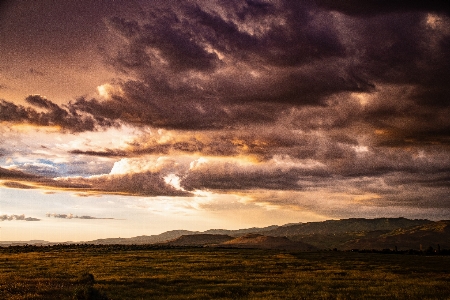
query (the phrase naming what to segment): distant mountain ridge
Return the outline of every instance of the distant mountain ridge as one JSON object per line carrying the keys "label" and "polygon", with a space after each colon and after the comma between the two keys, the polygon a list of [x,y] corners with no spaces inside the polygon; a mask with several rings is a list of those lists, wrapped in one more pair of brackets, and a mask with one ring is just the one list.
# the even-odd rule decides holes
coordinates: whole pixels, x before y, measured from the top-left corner
{"label": "distant mountain ridge", "polygon": [[234,239],[231,236],[222,234],[211,234],[199,233],[201,234],[183,235],[172,240],[167,241],[159,244],[161,245],[178,246],[207,246],[220,244]]}
{"label": "distant mountain ridge", "polygon": [[99,239],[91,241],[85,243],[92,244],[149,244],[153,244],[158,243],[177,238],[183,235],[190,235],[197,234],[201,233],[197,231],[179,230],[172,230],[156,235],[144,236],[146,235],[129,238],[113,238]]}
{"label": "distant mountain ridge", "polygon": [[[450,220],[432,221],[424,219],[408,219],[400,217],[398,218],[378,218],[372,219],[356,218],[292,224],[280,226],[275,225],[261,228],[251,228],[234,230],[218,229],[211,229],[203,232],[184,230],[174,230],[155,235],[146,236],[146,235],[129,238],[109,238],[83,242],[77,244],[132,245],[157,244],[171,246],[206,246],[217,245],[235,247],[277,248],[310,250],[315,249],[336,249],[340,250],[363,249],[424,249],[429,247],[450,249]],[[0,242],[0,246],[6,246],[16,244],[34,244],[41,245],[62,243],[51,243],[36,240],[27,242]]]}
{"label": "distant mountain ridge", "polygon": [[316,234],[338,234],[352,232],[357,232],[383,230],[394,230],[400,228],[406,228],[414,226],[423,225],[433,221],[422,219],[417,219],[413,220],[400,217],[401,218],[379,218],[373,219],[355,218],[336,220],[329,220],[321,222],[312,222],[283,226],[277,228],[266,232],[266,234],[276,236],[290,236]]}
{"label": "distant mountain ridge", "polygon": [[256,233],[250,233],[225,242],[217,246],[224,247],[247,248],[270,249],[297,250],[295,251],[307,251],[318,250],[317,248],[309,244],[299,241],[293,241],[285,237],[280,237],[268,236]]}
{"label": "distant mountain ridge", "polygon": [[214,234],[224,234],[232,236],[238,236],[250,233],[258,233],[267,232],[278,228],[281,226],[275,225],[273,225],[269,226],[260,228],[256,227],[235,230],[217,229],[210,229],[203,232],[203,233]]}
{"label": "distant mountain ridge", "polygon": [[380,235],[376,237],[365,237],[358,239],[354,239],[347,242],[342,245],[343,250],[354,249],[373,249],[377,248],[403,250],[413,249],[420,250],[425,250],[431,247],[432,248],[437,250],[442,249],[450,249],[450,220],[443,220],[424,224],[408,228],[400,228]]}
{"label": "distant mountain ridge", "polygon": [[236,237],[232,237],[228,235],[218,234],[205,234],[183,235],[173,240],[167,241],[162,243],[158,243],[158,245],[167,246],[193,246],[210,247],[233,248],[246,248],[269,249],[281,249],[288,250],[307,251],[318,250],[314,246],[298,241],[292,241],[285,237],[278,237],[268,236],[257,233],[249,233]]}

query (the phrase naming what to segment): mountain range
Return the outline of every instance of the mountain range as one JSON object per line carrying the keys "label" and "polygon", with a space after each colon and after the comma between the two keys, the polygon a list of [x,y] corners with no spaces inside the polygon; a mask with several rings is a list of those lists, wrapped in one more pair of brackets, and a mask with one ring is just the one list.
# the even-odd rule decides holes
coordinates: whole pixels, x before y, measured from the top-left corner
{"label": "mountain range", "polygon": [[[203,232],[184,230],[172,230],[157,235],[141,236],[129,238],[111,238],[80,242],[84,244],[108,245],[115,244],[134,244],[138,245],[151,244],[164,246],[211,247],[280,249],[309,251],[321,249],[336,249],[340,250],[365,249],[420,250],[431,249],[450,249],[450,220],[434,221],[422,219],[409,219],[401,218],[379,218],[373,219],[355,218],[293,224],[288,224],[281,226],[276,225],[260,228],[251,228],[235,230],[217,229],[211,229]],[[25,242],[0,242],[0,246],[24,244],[35,244],[44,245],[52,243],[37,240]]]}

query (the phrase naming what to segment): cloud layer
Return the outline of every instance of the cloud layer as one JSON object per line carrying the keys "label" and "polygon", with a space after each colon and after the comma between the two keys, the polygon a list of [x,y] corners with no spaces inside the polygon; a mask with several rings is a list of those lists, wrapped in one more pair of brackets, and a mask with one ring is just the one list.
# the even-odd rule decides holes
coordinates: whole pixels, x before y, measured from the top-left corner
{"label": "cloud layer", "polygon": [[[4,187],[64,189],[90,194],[113,194],[154,197],[159,196],[195,197],[200,192],[244,194],[260,204],[321,210],[309,202],[311,192],[324,199],[336,198],[358,210],[363,206],[442,209],[449,215],[450,153],[450,8],[439,0],[415,5],[404,1],[392,1],[381,6],[377,1],[330,1],[326,0],[298,1],[204,1],[139,3],[134,9],[124,11],[112,9],[94,13],[96,20],[103,20],[101,53],[105,62],[113,71],[116,77],[99,86],[96,94],[76,95],[63,103],[37,95],[28,95],[22,104],[0,99],[0,122],[12,130],[24,123],[39,129],[53,127],[66,136],[72,133],[74,141],[64,144],[54,139],[55,149],[37,150],[14,141],[0,148],[0,179]],[[88,138],[79,143],[80,135],[111,130],[126,131],[129,138],[122,142],[101,146]],[[78,170],[71,173],[66,170],[75,161],[79,162]],[[284,194],[271,200],[263,192]],[[59,162],[52,162],[52,152]],[[103,163],[103,168],[94,172]]]}

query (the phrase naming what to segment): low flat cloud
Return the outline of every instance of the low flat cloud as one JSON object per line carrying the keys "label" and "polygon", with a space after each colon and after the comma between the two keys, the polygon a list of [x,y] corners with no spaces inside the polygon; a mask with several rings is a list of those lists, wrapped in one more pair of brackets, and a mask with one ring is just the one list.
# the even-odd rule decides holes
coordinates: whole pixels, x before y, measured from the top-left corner
{"label": "low flat cloud", "polygon": [[0,178],[1,180],[22,179],[27,180],[36,179],[40,177],[35,175],[25,173],[17,170],[11,170],[3,168],[0,167]]}
{"label": "low flat cloud", "polygon": [[52,178],[31,174],[17,170],[11,170],[0,167],[0,185],[7,187],[14,188],[24,189],[45,188],[68,189],[73,190],[90,188],[90,185],[83,184],[77,183],[72,183],[60,181],[55,180]]}
{"label": "low flat cloud", "polygon": [[167,183],[164,179],[164,175],[152,172],[147,172],[128,174],[117,174],[92,176],[88,178],[78,177],[69,177],[47,178],[16,171],[10,172],[2,172],[6,174],[0,177],[0,185],[11,188],[26,189],[46,189],[65,190],[94,195],[97,194],[110,194],[136,196],[190,196],[191,193],[177,189]]}
{"label": "low flat cloud", "polygon": [[70,219],[75,219],[92,220],[90,219],[111,220],[116,218],[110,218],[96,217],[85,215],[80,216],[71,214],[72,213],[66,214],[48,213],[47,212],[46,217],[51,218]]}
{"label": "low flat cloud", "polygon": [[0,215],[0,221],[40,221],[41,219],[30,217],[26,217],[24,214],[20,215],[9,215],[3,214],[5,215]]}

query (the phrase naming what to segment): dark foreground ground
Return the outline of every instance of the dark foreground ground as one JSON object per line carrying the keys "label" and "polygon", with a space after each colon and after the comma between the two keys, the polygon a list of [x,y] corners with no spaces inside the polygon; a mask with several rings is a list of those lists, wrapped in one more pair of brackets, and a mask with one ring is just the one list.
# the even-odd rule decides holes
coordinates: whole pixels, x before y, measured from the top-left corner
{"label": "dark foreground ground", "polygon": [[23,248],[0,248],[0,299],[450,299],[450,256],[339,252],[292,252],[277,250],[190,248],[165,248],[143,249],[104,247],[47,247],[36,250]]}

